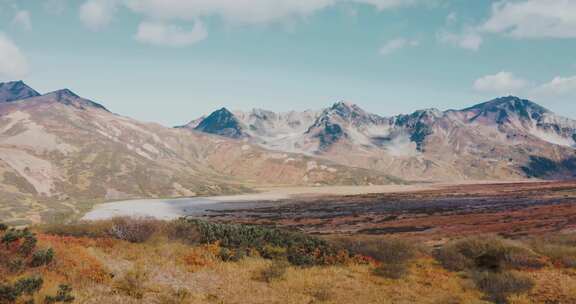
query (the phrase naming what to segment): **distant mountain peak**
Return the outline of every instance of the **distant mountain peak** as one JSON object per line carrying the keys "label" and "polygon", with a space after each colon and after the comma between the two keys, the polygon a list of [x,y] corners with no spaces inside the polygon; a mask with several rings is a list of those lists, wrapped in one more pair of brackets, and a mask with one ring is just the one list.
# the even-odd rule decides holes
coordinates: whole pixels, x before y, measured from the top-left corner
{"label": "distant mountain peak", "polygon": [[532,101],[514,96],[504,96],[506,97],[501,97],[482,103],[473,106],[464,110],[478,109],[487,110],[493,110],[502,109],[514,111],[518,111],[524,109],[528,109],[535,110],[542,113],[550,112],[549,110],[538,104]]}
{"label": "distant mountain peak", "polygon": [[70,90],[65,88],[45,94],[41,96],[43,99],[52,100],[62,104],[75,106],[80,108],[89,107],[95,108],[103,110],[108,111],[104,106],[100,104],[95,102],[81,97]]}
{"label": "distant mountain peak", "polygon": [[18,81],[14,81],[10,82],[0,83],[0,103],[5,102],[10,102],[33,97],[40,96],[40,94],[36,91],[24,83],[24,82],[20,80]]}
{"label": "distant mountain peak", "polygon": [[45,94],[45,96],[49,96],[54,98],[59,101],[65,101],[69,99],[77,99],[82,98],[70,90],[65,88],[60,90],[55,91]]}
{"label": "distant mountain peak", "polygon": [[231,111],[224,107],[211,113],[211,114],[201,121],[198,124],[194,129],[202,132],[214,134],[232,138],[238,138],[247,137],[248,135],[244,132],[240,122]]}

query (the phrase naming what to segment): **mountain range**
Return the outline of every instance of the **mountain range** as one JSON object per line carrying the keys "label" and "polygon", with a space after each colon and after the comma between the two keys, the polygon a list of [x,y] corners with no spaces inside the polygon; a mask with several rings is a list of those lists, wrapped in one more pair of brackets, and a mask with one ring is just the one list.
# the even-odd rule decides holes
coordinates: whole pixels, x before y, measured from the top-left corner
{"label": "mountain range", "polygon": [[62,215],[78,214],[98,202],[135,198],[181,197],[249,192],[258,186],[330,185],[359,185],[401,183],[421,181],[549,179],[565,179],[576,177],[576,121],[557,115],[533,102],[513,96],[499,98],[459,110],[424,109],[410,114],[387,117],[368,112],[353,103],[338,102],[324,109],[281,113],[258,109],[245,112],[222,108],[208,115],[195,119],[183,126],[172,128],[153,123],[145,123],[113,113],[99,103],[82,97],[67,89],[41,94],[21,81],[0,83],[0,220],[9,219],[28,223],[55,219]]}
{"label": "mountain range", "polygon": [[385,173],[372,170],[345,166],[328,160],[308,155],[267,150],[257,145],[228,138],[179,128],[171,128],[152,123],[145,123],[113,113],[99,103],[81,97],[67,89],[41,94],[19,81],[0,84],[0,221],[9,219],[14,221],[33,222],[53,220],[63,214],[69,215],[80,212],[98,202],[134,198],[183,197],[247,192],[260,185],[274,185],[383,184],[404,182]]}
{"label": "mountain range", "polygon": [[266,149],[314,156],[345,165],[383,172],[409,180],[505,180],[531,178],[556,179],[572,178],[576,176],[576,121],[558,115],[531,101],[512,96],[495,99],[463,109],[442,111],[435,109],[418,110],[410,114],[387,117],[367,112],[355,104],[340,102],[322,110],[312,111],[279,113],[258,109],[247,112],[220,109],[206,116],[194,120],[181,128],[208,133],[258,145]]}

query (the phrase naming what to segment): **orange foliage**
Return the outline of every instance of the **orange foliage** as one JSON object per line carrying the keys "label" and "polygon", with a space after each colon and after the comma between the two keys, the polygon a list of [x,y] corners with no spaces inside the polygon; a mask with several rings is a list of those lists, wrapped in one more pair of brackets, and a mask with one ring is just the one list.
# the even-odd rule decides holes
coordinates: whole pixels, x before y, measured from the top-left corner
{"label": "orange foliage", "polygon": [[39,238],[42,242],[48,243],[55,250],[57,258],[54,268],[55,271],[65,277],[68,281],[75,282],[80,282],[105,283],[111,279],[110,275],[105,269],[100,261],[87,251],[89,247],[100,247],[104,244],[106,248],[111,245],[107,242],[99,239],[79,238],[62,236],[44,235],[40,235]]}
{"label": "orange foliage", "polygon": [[183,263],[188,267],[190,271],[195,271],[201,268],[214,265],[217,261],[217,257],[221,249],[219,243],[214,243],[191,248],[187,254],[182,257]]}

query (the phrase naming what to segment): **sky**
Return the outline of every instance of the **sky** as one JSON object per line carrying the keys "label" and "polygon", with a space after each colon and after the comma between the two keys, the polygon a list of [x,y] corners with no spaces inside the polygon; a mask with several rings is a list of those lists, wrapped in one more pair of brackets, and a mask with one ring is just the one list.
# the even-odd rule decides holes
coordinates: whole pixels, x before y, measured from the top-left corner
{"label": "sky", "polygon": [[221,107],[242,110],[261,108],[277,111],[320,109],[342,100],[355,103],[367,110],[384,116],[406,113],[425,108],[449,109],[462,108],[503,95],[515,95],[528,98],[562,115],[576,118],[576,0],[202,0],[0,0],[0,82],[21,79],[41,93],[67,88],[84,97],[100,102],[114,112],[141,120],[155,122],[168,126],[181,125]]}

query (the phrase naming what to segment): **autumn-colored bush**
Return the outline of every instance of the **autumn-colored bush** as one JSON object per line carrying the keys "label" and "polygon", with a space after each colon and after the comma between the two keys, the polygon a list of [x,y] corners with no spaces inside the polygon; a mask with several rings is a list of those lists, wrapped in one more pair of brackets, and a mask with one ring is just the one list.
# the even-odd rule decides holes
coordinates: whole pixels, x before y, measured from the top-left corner
{"label": "autumn-colored bush", "polygon": [[38,228],[48,234],[64,236],[100,238],[113,238],[130,242],[137,243],[145,242],[152,237],[155,233],[159,233],[163,231],[165,222],[149,218],[117,217],[109,220],[93,221],[85,221],[68,224],[56,224],[41,226]]}
{"label": "autumn-colored bush", "polygon": [[[39,274],[38,268],[52,265],[56,254],[52,248],[42,249],[37,248],[38,240],[35,234],[29,229],[9,229],[5,226],[0,226],[0,304],[25,303],[34,303],[34,299],[43,287],[45,281]],[[72,289],[67,285],[61,285],[64,286],[55,296],[46,296],[43,302],[47,304],[58,303],[70,303],[75,299],[71,294]]]}
{"label": "autumn-colored bush", "polygon": [[529,241],[531,248],[536,252],[549,258],[556,267],[576,268],[576,234],[557,234],[555,235],[551,235],[534,238]]}
{"label": "autumn-colored bush", "polygon": [[115,280],[113,286],[115,291],[121,294],[123,294],[136,299],[142,299],[146,290],[146,286],[145,286],[149,279],[149,276],[145,269],[142,265],[135,265],[134,268],[128,271],[120,277]]}
{"label": "autumn-colored bush", "polygon": [[529,292],[534,286],[534,281],[527,276],[516,272],[508,272],[510,271],[500,272],[483,271],[479,272],[473,272],[471,276],[477,288],[484,292],[489,300],[493,301],[496,303],[508,303],[508,297],[512,295],[517,295]]}
{"label": "autumn-colored bush", "polygon": [[407,274],[410,263],[417,255],[419,250],[412,242],[397,238],[383,238],[378,240],[362,241],[340,240],[336,241],[340,247],[345,248],[350,252],[359,257],[370,257],[379,263],[374,270],[374,274],[391,279],[399,279],[403,277]]}
{"label": "autumn-colored bush", "polygon": [[284,276],[287,270],[290,265],[289,263],[285,261],[275,260],[268,266],[261,270],[258,274],[256,278],[261,281],[269,283],[276,280],[281,280]]}
{"label": "autumn-colored bush", "polygon": [[436,259],[447,269],[454,271],[472,270],[487,271],[499,271],[507,269],[538,269],[545,266],[545,261],[535,252],[519,243],[494,237],[474,237],[455,241],[447,244],[435,252]]}

